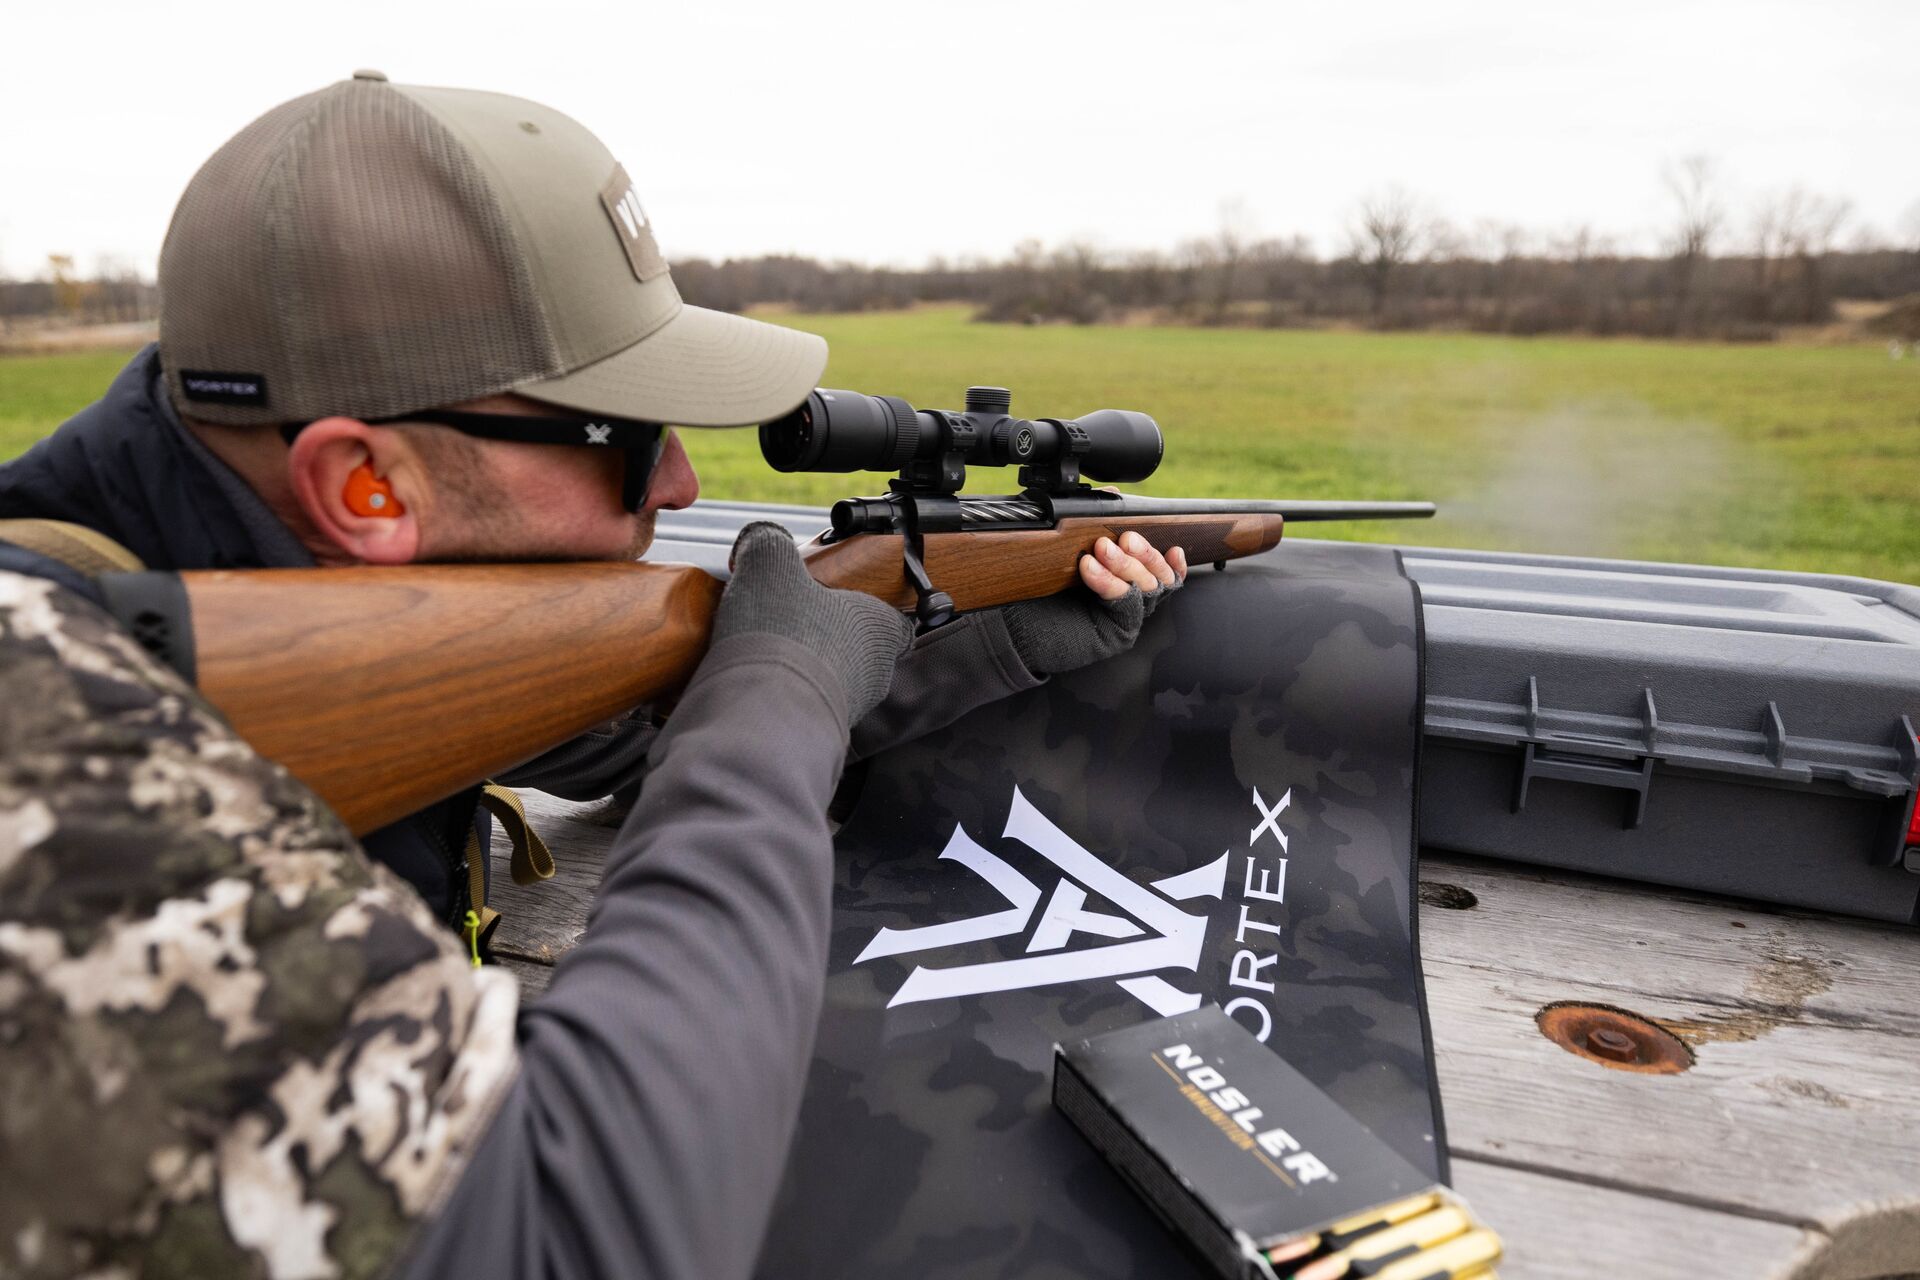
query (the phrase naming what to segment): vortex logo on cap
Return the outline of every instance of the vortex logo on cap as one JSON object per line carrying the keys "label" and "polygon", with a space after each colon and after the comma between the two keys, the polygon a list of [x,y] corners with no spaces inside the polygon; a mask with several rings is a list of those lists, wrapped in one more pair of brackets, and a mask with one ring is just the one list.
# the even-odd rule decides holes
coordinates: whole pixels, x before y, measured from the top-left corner
{"label": "vortex logo on cap", "polygon": [[632,183],[622,166],[616,164],[613,173],[600,192],[600,200],[612,224],[636,278],[644,283],[666,273],[668,266],[659,250],[646,215]]}

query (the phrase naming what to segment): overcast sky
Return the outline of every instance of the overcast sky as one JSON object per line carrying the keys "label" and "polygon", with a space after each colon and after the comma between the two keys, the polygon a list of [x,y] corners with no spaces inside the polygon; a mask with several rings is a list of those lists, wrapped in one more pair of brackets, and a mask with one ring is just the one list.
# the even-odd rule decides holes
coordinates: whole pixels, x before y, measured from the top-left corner
{"label": "overcast sky", "polygon": [[227,137],[268,107],[370,65],[397,81],[488,88],[542,100],[587,123],[632,173],[669,258],[787,252],[914,265],[933,255],[1002,255],[1023,238],[1083,238],[1110,249],[1170,246],[1219,227],[1223,208],[1257,234],[1304,233],[1328,253],[1361,195],[1397,183],[1463,225],[1488,217],[1553,232],[1581,223],[1645,244],[1667,214],[1661,166],[1696,152],[1716,157],[1735,206],[1795,184],[1852,201],[1856,223],[1891,231],[1920,204],[1920,0],[1784,3],[1755,0],[1321,4],[1227,0],[917,3],[901,0],[673,4],[468,0],[458,6],[340,0],[302,7],[209,0],[8,4],[0,55],[0,269],[37,273],[49,252],[117,256],[151,272],[172,206],[193,170]]}

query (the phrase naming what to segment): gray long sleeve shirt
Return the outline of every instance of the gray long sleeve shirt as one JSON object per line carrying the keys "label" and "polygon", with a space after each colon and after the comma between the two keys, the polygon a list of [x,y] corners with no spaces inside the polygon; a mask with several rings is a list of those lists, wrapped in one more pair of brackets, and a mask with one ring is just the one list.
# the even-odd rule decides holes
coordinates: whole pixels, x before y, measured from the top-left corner
{"label": "gray long sleeve shirt", "polygon": [[[408,1275],[744,1277],[752,1268],[778,1186],[804,1086],[825,975],[833,863],[825,812],[849,745],[843,694],[823,660],[791,640],[755,633],[723,642],[710,653],[651,751],[645,787],[615,841],[582,943],[561,962],[548,993],[521,1015],[521,1075],[446,1208],[423,1234]],[[857,755],[934,730],[973,707],[1040,682],[1016,657],[999,616],[981,613],[920,638],[900,668],[892,693],[851,737]]]}
{"label": "gray long sleeve shirt", "polygon": [[824,813],[848,745],[844,696],[826,663],[801,645],[775,636],[751,633],[715,646],[654,746],[644,793],[616,839],[584,939],[560,964],[548,993],[521,1015],[521,1073],[448,1205],[423,1234],[407,1274],[419,1276],[742,1276],[753,1266],[797,1116],[823,990],[830,909],[831,845]]}

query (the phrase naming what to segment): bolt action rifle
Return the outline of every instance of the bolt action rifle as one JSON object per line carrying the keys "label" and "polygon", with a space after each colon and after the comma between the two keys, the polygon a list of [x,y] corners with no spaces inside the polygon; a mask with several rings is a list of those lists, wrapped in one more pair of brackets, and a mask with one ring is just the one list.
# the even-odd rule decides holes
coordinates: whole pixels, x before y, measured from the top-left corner
{"label": "bolt action rifle", "polygon": [[[187,572],[162,580],[187,628],[175,628],[173,655],[246,740],[316,790],[357,833],[365,833],[521,763],[639,705],[671,696],[685,684],[704,651],[723,582],[692,564],[580,563]],[[1162,460],[1162,433],[1147,414],[1105,409],[1076,420],[1014,418],[1005,389],[975,387],[964,411],[920,411],[896,398],[818,389],[795,413],[759,428],[763,455],[779,471],[899,470],[886,495],[836,502],[829,529],[801,548],[811,576],[827,586],[863,591],[914,614],[922,627],[937,627],[957,613],[1048,595],[1074,584],[1079,560],[1099,539],[1134,530],[1163,552],[1179,545],[1195,565],[1254,555],[1278,545],[1286,521],[1429,517],[1432,504],[1151,499],[1092,488],[1085,479],[1125,483],[1146,479]],[[960,495],[968,464],[1020,465],[1021,494],[992,497]]]}

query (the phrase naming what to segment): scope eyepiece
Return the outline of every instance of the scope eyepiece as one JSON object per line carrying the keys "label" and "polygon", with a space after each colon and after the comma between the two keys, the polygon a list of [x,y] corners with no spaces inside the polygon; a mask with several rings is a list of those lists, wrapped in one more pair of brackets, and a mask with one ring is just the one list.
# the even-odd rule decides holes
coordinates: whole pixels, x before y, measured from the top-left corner
{"label": "scope eyepiece", "polygon": [[881,397],[852,392],[817,389],[792,413],[758,428],[763,456],[778,471],[850,472],[860,470],[897,470],[919,450],[920,428],[914,408],[898,397]]}
{"label": "scope eyepiece", "polygon": [[1075,419],[1020,419],[1009,414],[1010,395],[1002,388],[971,387],[965,411],[917,410],[904,399],[817,388],[794,412],[758,428],[763,458],[781,472],[900,471],[902,478],[920,487],[951,493],[962,486],[966,465],[1020,466],[1029,469],[1022,477],[1052,477],[1050,487],[1064,487],[1081,479],[1126,483],[1144,480],[1156,470],[1163,455],[1163,437],[1154,419],[1141,412],[1106,409]]}

